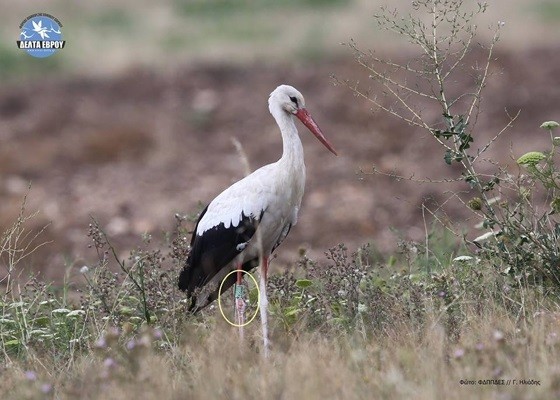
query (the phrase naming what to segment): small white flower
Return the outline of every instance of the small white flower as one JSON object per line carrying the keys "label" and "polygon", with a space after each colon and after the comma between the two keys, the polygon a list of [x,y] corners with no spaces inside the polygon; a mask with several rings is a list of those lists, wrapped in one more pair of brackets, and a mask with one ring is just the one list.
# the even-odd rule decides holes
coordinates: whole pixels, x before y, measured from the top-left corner
{"label": "small white flower", "polygon": [[26,370],[24,374],[27,380],[34,381],[37,379],[37,375],[34,371],[28,370],[27,372]]}
{"label": "small white flower", "polygon": [[111,368],[117,365],[114,359],[110,357],[109,357],[105,359],[103,363],[106,368]]}
{"label": "small white flower", "polygon": [[498,21],[498,25],[501,27],[503,27],[505,24],[505,22],[503,21]]}
{"label": "small white flower", "polygon": [[544,121],[540,126],[540,128],[551,131],[559,127],[560,125],[558,122],[554,121]]}
{"label": "small white flower", "polygon": [[46,332],[45,330],[41,329],[34,329],[29,332],[29,336],[33,337],[36,336],[44,335]]}
{"label": "small white flower", "polygon": [[482,242],[486,240],[491,237],[496,235],[496,232],[492,231],[490,232],[488,232],[474,239],[473,238],[473,242]]}
{"label": "small white flower", "polygon": [[497,330],[496,329],[493,333],[493,338],[494,340],[499,342],[504,340],[504,335],[501,331]]}
{"label": "small white flower", "polygon": [[71,310],[64,308],[60,308],[52,311],[52,314],[67,314],[71,312]]}
{"label": "small white flower", "polygon": [[465,350],[461,348],[459,348],[455,350],[453,354],[454,358],[458,359],[463,357],[465,354]]}
{"label": "small white flower", "polygon": [[107,347],[107,343],[105,338],[103,337],[101,337],[95,342],[94,347],[99,348],[105,348]]}
{"label": "small white flower", "polygon": [[85,266],[85,265],[81,267],[79,271],[80,271],[81,274],[85,274],[89,272],[89,270],[88,266]]}
{"label": "small white flower", "polygon": [[51,393],[52,389],[52,385],[49,383],[43,383],[41,386],[41,392],[45,394],[47,394]]}
{"label": "small white flower", "polygon": [[473,258],[474,257],[470,256],[462,255],[464,256],[459,256],[454,258],[453,261],[456,262],[464,262],[472,260]]}
{"label": "small white flower", "polygon": [[83,310],[73,310],[67,314],[67,317],[73,317],[78,316],[85,315],[85,311]]}

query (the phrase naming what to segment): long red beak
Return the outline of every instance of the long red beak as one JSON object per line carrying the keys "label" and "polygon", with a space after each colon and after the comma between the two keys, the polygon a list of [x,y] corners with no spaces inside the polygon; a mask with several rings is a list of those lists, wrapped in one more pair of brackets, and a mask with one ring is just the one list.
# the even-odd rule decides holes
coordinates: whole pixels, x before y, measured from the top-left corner
{"label": "long red beak", "polygon": [[312,132],[327,149],[337,156],[338,155],[329,141],[325,138],[317,124],[305,108],[300,108],[295,114],[302,123]]}

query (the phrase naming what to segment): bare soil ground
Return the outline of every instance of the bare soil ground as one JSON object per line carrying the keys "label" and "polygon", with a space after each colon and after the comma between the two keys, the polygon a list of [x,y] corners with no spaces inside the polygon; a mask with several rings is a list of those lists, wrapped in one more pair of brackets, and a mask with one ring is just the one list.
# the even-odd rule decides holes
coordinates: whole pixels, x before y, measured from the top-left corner
{"label": "bare soil ground", "polygon": [[[195,213],[225,187],[243,176],[243,166],[232,142],[232,137],[240,141],[253,169],[280,157],[280,134],[267,108],[268,94],[280,83],[293,84],[305,95],[308,108],[341,155],[337,159],[301,127],[300,132],[305,147],[308,180],[299,222],[278,252],[284,263],[296,259],[301,245],[317,257],[327,248],[343,241],[351,248],[368,241],[385,252],[396,245],[395,227],[406,238],[420,240],[424,234],[422,203],[441,204],[448,198],[448,186],[411,183],[377,175],[360,175],[359,170],[371,171],[371,165],[406,176],[438,178],[457,177],[458,171],[445,165],[442,153],[427,136],[384,114],[371,112],[369,104],[354,97],[348,89],[331,84],[331,72],[342,78],[363,79],[365,74],[350,58],[313,64],[283,65],[254,64],[249,66],[201,65],[177,68],[172,74],[143,69],[133,70],[113,78],[66,77],[0,87],[0,232],[14,221],[29,181],[32,185],[29,210],[40,210],[40,216],[34,219],[35,228],[52,220],[44,239],[54,240],[29,259],[48,278],[60,278],[66,265],[82,266],[94,258],[86,233],[90,215],[96,216],[124,251],[138,242],[145,231],[160,237],[173,226],[175,213]],[[543,120],[560,119],[560,48],[556,46],[515,53],[498,54],[495,74],[488,86],[474,142],[483,144],[508,122],[508,114],[521,113],[513,128],[492,147],[489,157],[514,167],[514,157],[530,150],[547,150],[548,137],[537,127]],[[462,220],[469,215],[460,205],[448,205],[449,218]],[[467,190],[462,184],[454,188]]]}

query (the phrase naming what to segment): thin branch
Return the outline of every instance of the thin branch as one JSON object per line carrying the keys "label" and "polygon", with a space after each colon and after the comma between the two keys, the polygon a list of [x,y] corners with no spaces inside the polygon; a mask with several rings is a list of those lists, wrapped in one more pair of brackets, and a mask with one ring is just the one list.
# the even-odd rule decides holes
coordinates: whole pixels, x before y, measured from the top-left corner
{"label": "thin branch", "polygon": [[408,118],[404,116],[382,104],[375,98],[370,97],[365,93],[358,89],[357,82],[353,87],[348,80],[340,80],[333,76],[333,78],[337,83],[342,84],[346,86],[358,96],[374,104],[378,108],[382,110],[395,117],[404,121],[408,124],[412,126],[416,126],[425,129],[429,129],[428,125],[424,123],[422,119],[419,119],[420,123],[416,120]]}
{"label": "thin branch", "polygon": [[463,180],[463,177],[453,178],[431,179],[426,177],[425,179],[417,178],[412,174],[409,176],[405,176],[399,175],[394,172],[388,172],[382,171],[378,169],[374,166],[372,166],[372,171],[368,172],[361,170],[359,171],[366,175],[379,175],[389,177],[398,180],[398,181],[403,180],[425,184],[423,183],[435,184],[448,183],[459,182]]}
{"label": "thin branch", "polygon": [[365,53],[354,47],[352,48],[358,53],[357,62],[371,73],[370,78],[373,79],[378,79],[382,85],[387,87],[387,84],[391,84],[412,94],[434,100],[438,100],[435,96],[422,92],[421,92],[406,85],[395,81],[388,76],[376,70],[373,66],[368,64],[364,61],[362,59],[367,57],[372,58]]}
{"label": "thin branch", "polygon": [[513,126],[513,124],[520,114],[521,110],[520,110],[514,115],[516,116],[511,117],[508,123],[489,141],[483,148],[478,150],[477,155],[472,159],[471,163],[475,163],[480,156],[481,155],[502,135],[505,131]]}
{"label": "thin branch", "polygon": [[481,96],[480,96],[482,91],[486,85],[486,81],[489,73],[489,69],[493,54],[493,49],[499,38],[500,26],[498,23],[498,27],[496,30],[492,40],[489,48],[485,66],[480,82],[477,87],[476,96],[475,96],[467,114],[466,115],[465,124],[468,124],[469,120],[471,116],[475,106],[480,102]]}

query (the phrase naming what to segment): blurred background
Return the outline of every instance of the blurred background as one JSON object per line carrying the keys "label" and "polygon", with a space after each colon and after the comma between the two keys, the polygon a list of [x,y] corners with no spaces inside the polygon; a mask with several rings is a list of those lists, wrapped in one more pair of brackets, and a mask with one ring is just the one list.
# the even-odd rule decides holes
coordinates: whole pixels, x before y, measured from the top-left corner
{"label": "blurred background", "polygon": [[[86,235],[90,216],[97,217],[124,255],[147,232],[159,239],[174,226],[174,213],[195,214],[220,191],[243,176],[243,166],[231,139],[240,141],[253,169],[279,158],[282,140],[267,107],[268,94],[280,83],[289,83],[305,95],[307,106],[341,156],[336,159],[301,128],[309,179],[298,225],[278,252],[280,265],[296,260],[302,247],[319,259],[327,248],[343,242],[352,250],[368,241],[381,252],[393,251],[399,239],[422,240],[430,220],[422,210],[422,204],[441,205],[450,197],[447,186],[413,183],[359,172],[371,172],[373,166],[405,176],[438,179],[457,176],[457,172],[444,163],[443,154],[426,135],[380,112],[372,113],[370,104],[353,96],[348,89],[333,84],[332,74],[343,79],[367,80],[367,73],[358,66],[348,48],[340,44],[354,39],[361,48],[375,50],[378,56],[402,61],[417,54],[398,37],[377,29],[372,15],[384,4],[411,12],[411,1],[353,0],[183,0],[166,1],[124,0],[76,2],[52,0],[40,4],[1,0],[0,27],[0,232],[14,222],[31,181],[28,210],[40,212],[29,224],[34,230],[51,222],[43,237],[50,242],[26,261],[48,279],[60,279],[67,267],[87,265],[96,258]],[[507,113],[522,112],[511,130],[492,147],[489,157],[515,168],[515,158],[527,150],[546,150],[547,137],[537,128],[543,120],[560,119],[560,2],[553,0],[495,0],[478,22],[481,42],[490,37],[489,25],[505,21],[494,64],[495,72],[488,85],[475,139],[484,144],[508,122]],[[20,24],[29,14],[47,12],[60,20],[67,47],[50,58],[37,59],[16,48]],[[469,217],[463,206],[446,203],[447,217],[456,220]],[[465,220],[467,229],[479,221]]]}

